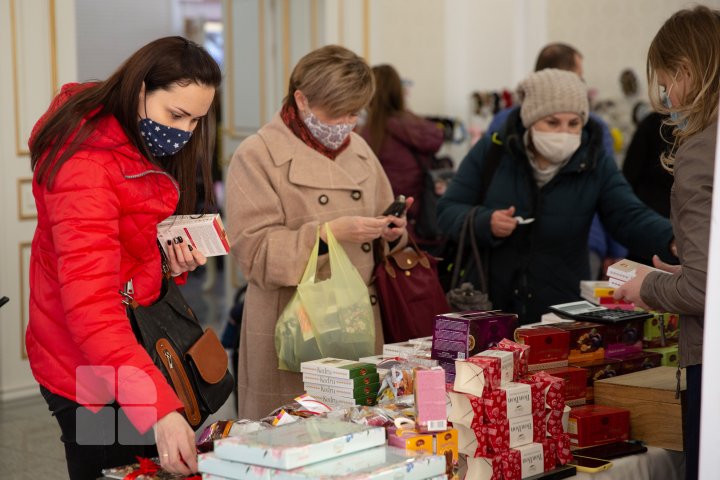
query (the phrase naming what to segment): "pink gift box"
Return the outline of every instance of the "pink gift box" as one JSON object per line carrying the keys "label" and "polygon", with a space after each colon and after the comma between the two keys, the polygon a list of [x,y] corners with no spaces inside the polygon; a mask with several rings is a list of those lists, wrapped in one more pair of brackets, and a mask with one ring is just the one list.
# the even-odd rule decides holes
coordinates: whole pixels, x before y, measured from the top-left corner
{"label": "pink gift box", "polygon": [[414,382],[415,404],[417,413],[416,418],[416,422],[417,428],[421,431],[442,431],[447,429],[447,413],[445,397],[445,373],[442,368],[424,370],[422,369],[416,369],[414,373]]}

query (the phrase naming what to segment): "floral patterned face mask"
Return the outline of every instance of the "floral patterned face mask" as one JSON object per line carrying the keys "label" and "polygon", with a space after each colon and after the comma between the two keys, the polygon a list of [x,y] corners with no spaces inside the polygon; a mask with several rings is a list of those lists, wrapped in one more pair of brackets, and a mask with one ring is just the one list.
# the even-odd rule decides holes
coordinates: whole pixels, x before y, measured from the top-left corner
{"label": "floral patterned face mask", "polygon": [[355,126],[355,123],[327,124],[320,121],[312,112],[308,107],[307,112],[303,117],[303,121],[317,141],[318,141],[330,150],[337,150],[343,143]]}

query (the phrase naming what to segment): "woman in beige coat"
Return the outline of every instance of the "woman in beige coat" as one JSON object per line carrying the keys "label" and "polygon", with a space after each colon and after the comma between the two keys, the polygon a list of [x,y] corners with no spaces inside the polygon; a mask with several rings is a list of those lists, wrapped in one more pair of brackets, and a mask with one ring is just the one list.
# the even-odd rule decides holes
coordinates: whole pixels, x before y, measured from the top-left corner
{"label": "woman in beige coat", "polygon": [[384,248],[404,246],[406,219],[381,215],[393,200],[392,188],[377,159],[363,139],[352,132],[358,113],[371,99],[374,88],[371,70],[360,57],[340,46],[327,46],[311,52],[299,61],[290,77],[288,94],[280,113],[254,135],[243,141],[233,156],[227,179],[227,221],[232,251],[249,283],[245,301],[241,333],[238,373],[239,418],[258,419],[304,392],[301,374],[280,371],[273,338],[277,319],[295,292],[313,248],[319,227],[321,239],[318,278],[330,276],[324,223],[328,222],[331,230],[366,283],[375,314],[376,352],[380,351],[383,341],[377,297],[371,284],[374,261],[374,241],[379,238]]}

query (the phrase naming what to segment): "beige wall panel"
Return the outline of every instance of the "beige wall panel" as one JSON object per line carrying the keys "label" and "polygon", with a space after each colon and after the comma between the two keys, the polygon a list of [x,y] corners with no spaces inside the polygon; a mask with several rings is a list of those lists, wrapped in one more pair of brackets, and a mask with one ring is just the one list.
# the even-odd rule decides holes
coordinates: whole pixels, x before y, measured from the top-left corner
{"label": "beige wall panel", "polygon": [[10,0],[11,40],[15,86],[16,150],[22,154],[28,154],[27,143],[34,123],[47,107],[55,91],[57,82],[57,59],[54,36],[55,26],[55,0]]}

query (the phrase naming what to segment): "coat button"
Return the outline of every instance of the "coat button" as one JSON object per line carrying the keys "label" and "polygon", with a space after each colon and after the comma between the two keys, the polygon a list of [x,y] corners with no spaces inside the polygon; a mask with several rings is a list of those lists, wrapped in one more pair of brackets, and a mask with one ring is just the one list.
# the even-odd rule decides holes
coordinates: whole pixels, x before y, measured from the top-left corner
{"label": "coat button", "polygon": [[352,191],[351,196],[356,201],[361,199],[362,195],[361,191],[357,190],[353,190],[355,191]]}
{"label": "coat button", "polygon": [[370,301],[371,305],[376,305],[378,302],[378,298],[376,295],[372,294],[371,296],[370,294]]}
{"label": "coat button", "polygon": [[327,195],[323,194],[319,196],[318,200],[321,205],[326,205],[329,201],[329,199]]}
{"label": "coat button", "polygon": [[367,253],[371,251],[371,244],[366,242],[361,245],[362,250]]}

